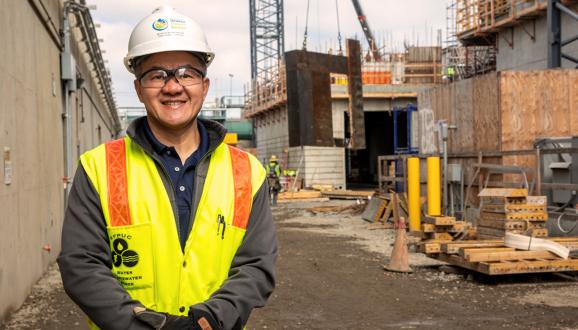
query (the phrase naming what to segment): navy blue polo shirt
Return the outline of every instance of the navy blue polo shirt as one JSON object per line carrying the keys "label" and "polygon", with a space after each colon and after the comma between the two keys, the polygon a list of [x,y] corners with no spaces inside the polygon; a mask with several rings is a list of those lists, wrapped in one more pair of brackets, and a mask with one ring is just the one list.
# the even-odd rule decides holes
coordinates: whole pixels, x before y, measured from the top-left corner
{"label": "navy blue polo shirt", "polygon": [[198,149],[189,156],[183,165],[175,148],[171,146],[167,146],[158,141],[152,132],[146,120],[145,123],[145,135],[156,153],[159,155],[162,165],[169,176],[172,184],[178,210],[177,229],[179,233],[180,243],[183,251],[188,235],[188,230],[191,219],[191,209],[193,193],[196,166],[209,149],[209,138],[205,126],[197,119],[200,138],[200,143]]}

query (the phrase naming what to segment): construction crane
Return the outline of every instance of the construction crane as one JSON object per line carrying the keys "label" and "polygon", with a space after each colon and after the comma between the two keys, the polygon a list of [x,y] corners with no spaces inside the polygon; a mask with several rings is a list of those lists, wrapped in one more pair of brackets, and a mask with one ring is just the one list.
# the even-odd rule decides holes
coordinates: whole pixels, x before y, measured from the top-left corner
{"label": "construction crane", "polygon": [[358,0],[352,0],[353,5],[355,9],[357,16],[362,28],[369,45],[371,53],[372,53],[374,60],[378,62],[381,61],[381,56],[377,48],[376,43],[368,23],[366,17]]}

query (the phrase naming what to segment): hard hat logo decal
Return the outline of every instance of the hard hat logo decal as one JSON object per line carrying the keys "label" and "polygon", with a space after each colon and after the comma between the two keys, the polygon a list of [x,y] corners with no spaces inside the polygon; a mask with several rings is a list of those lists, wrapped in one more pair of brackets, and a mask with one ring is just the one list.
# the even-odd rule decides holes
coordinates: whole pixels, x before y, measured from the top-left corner
{"label": "hard hat logo decal", "polygon": [[154,22],[152,26],[154,30],[159,31],[165,30],[168,26],[168,21],[164,19],[160,18]]}

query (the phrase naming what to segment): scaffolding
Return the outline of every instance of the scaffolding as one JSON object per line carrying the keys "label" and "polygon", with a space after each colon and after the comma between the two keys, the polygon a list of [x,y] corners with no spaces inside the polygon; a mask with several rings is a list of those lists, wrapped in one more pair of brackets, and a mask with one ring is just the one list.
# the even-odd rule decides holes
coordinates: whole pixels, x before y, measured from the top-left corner
{"label": "scaffolding", "polygon": [[453,2],[446,8],[447,12],[446,30],[447,32],[446,47],[444,51],[444,72],[449,81],[465,79],[480,74],[486,73],[496,69],[496,48],[492,38],[487,37],[482,43],[473,43],[473,45],[462,45],[459,40],[463,41],[462,36],[457,34],[466,27],[479,27],[480,20],[476,18],[483,14],[487,16],[487,11],[481,8],[493,7],[495,9],[494,14],[505,13],[507,0],[458,0]]}
{"label": "scaffolding", "polygon": [[[495,33],[501,29],[519,24],[524,19],[529,19],[543,15],[547,8],[547,0],[456,0],[455,4],[456,10],[456,36],[463,42],[478,38],[483,38]],[[565,2],[577,2],[574,0],[569,0]]]}

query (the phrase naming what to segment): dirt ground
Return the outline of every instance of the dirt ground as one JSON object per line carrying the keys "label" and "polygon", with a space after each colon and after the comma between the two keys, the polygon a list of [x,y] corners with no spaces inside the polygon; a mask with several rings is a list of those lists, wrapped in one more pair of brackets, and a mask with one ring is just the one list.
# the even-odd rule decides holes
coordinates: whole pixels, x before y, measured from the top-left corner
{"label": "dirt ground", "polygon": [[[411,275],[385,272],[382,267],[390,255],[394,234],[393,230],[368,230],[368,224],[360,216],[347,213],[313,213],[304,209],[315,206],[346,205],[356,202],[346,201],[310,202],[286,203],[274,208],[280,243],[280,254],[278,262],[278,284],[266,307],[255,311],[248,324],[247,329],[512,329],[578,329],[578,274],[557,274],[492,277],[484,276],[449,267],[419,254],[410,253],[410,263],[414,271]],[[82,313],[64,294],[57,269],[53,267],[37,285],[23,307],[12,316],[0,329],[86,329]]]}

